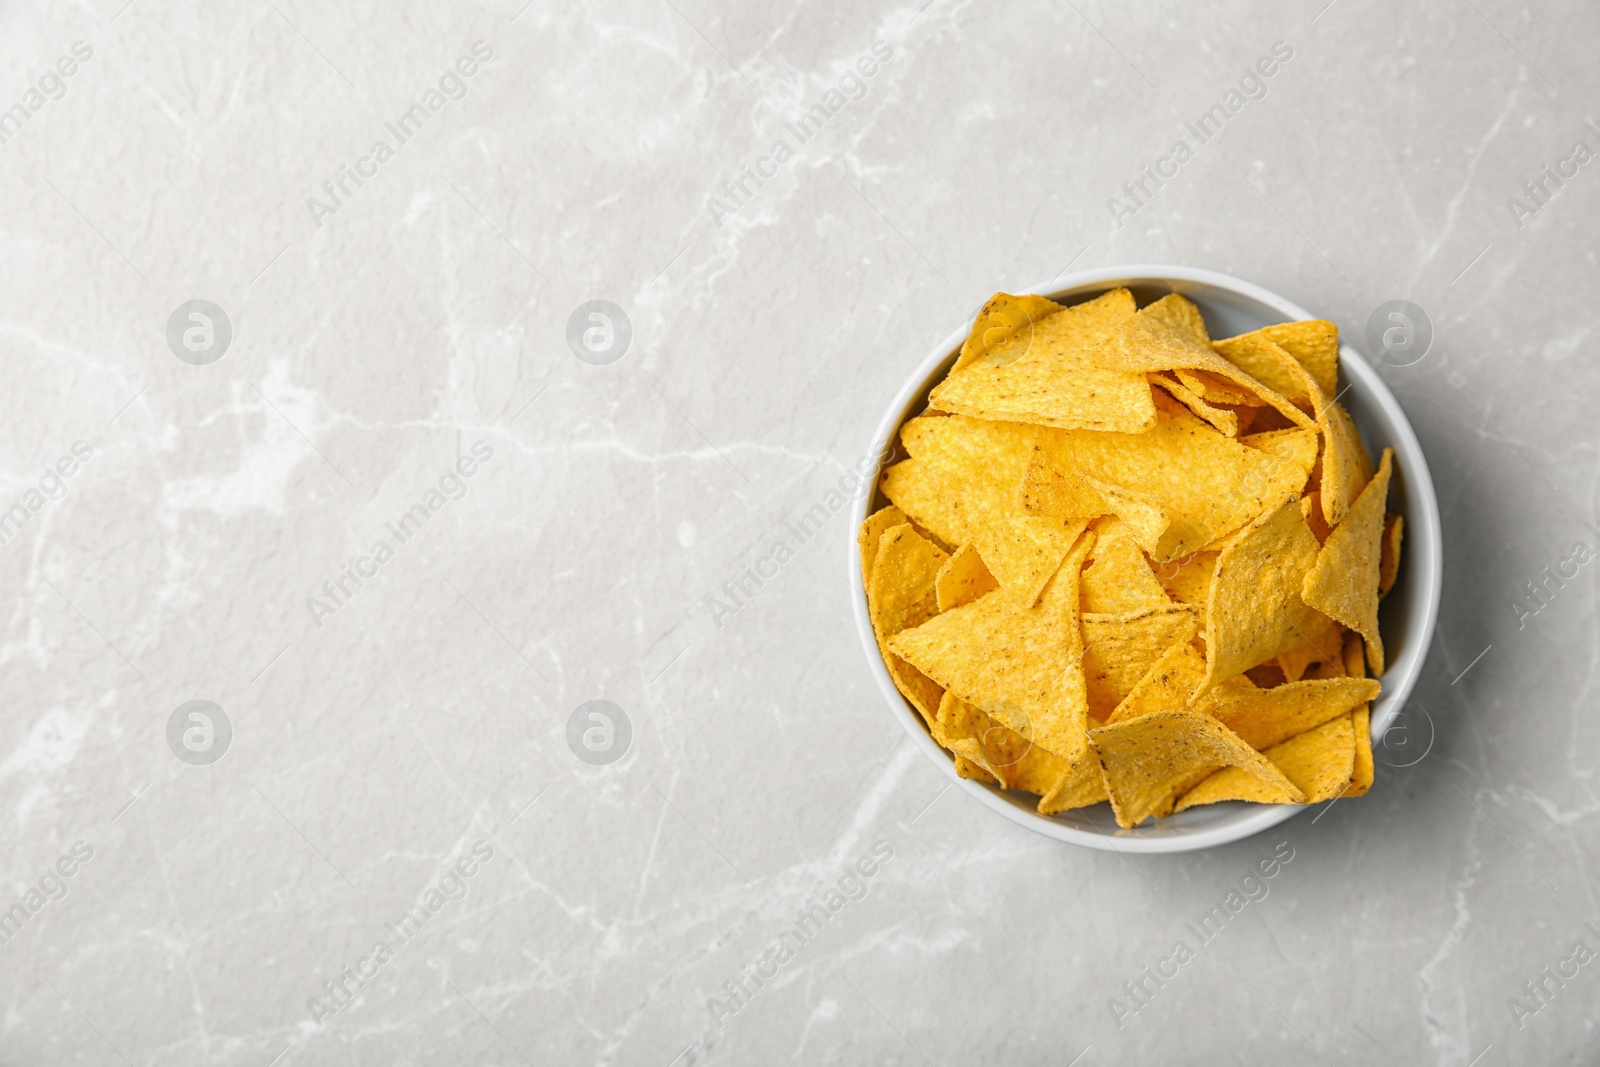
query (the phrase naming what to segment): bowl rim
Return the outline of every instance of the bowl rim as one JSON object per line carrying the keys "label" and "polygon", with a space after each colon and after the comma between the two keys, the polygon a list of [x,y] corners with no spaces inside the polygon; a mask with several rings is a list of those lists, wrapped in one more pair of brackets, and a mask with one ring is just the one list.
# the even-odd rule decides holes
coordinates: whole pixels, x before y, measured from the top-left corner
{"label": "bowl rim", "polygon": [[[1381,738],[1414,689],[1431,646],[1438,615],[1442,582],[1441,523],[1436,494],[1423,450],[1401,406],[1378,373],[1359,352],[1341,340],[1340,370],[1383,415],[1393,430],[1392,446],[1406,483],[1407,505],[1405,510],[1408,576],[1416,585],[1408,635],[1417,636],[1385,671],[1384,688],[1370,715],[1373,738]],[[859,551],[853,535],[848,542],[849,591],[857,632],[880,691],[917,748],[941,766],[950,781],[985,806],[1013,823],[1056,840],[1101,851],[1146,854],[1184,853],[1231,843],[1255,835],[1291,818],[1310,805],[1252,805],[1229,823],[1170,833],[1088,832],[1014,805],[987,784],[960,777],[947,753],[930,736],[920,717],[895,687],[880,656],[867,608]],[[1286,322],[1317,318],[1294,302],[1252,282],[1206,268],[1161,264],[1135,264],[1096,268],[1070,273],[1031,287],[1013,290],[1017,295],[1074,296],[1089,288],[1157,284],[1179,291],[1174,282],[1212,286],[1255,301],[1280,313]],[[953,359],[970,332],[971,318],[926,355],[896,394],[874,434],[860,488],[851,502],[852,531],[858,531],[868,514],[896,433],[911,413],[910,408],[932,388],[934,375]]]}

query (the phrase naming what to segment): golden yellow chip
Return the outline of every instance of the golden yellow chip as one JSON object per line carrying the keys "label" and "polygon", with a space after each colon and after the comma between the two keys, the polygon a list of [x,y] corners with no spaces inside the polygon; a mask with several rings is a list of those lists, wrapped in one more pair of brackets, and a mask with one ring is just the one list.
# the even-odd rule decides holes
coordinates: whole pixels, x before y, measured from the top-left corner
{"label": "golden yellow chip", "polygon": [[[1262,753],[1305,797],[1297,803],[1317,803],[1341,795],[1351,783],[1355,753],[1355,746],[1350,716],[1342,716],[1275,746]],[[1185,793],[1174,806],[1174,811],[1226,800],[1243,800],[1266,803],[1280,803],[1268,795],[1273,788],[1260,777],[1236,767],[1228,767],[1204,779]]]}
{"label": "golden yellow chip", "polygon": [[1398,575],[1404,521],[1400,514],[1386,513],[1380,555],[1379,586],[1380,597],[1386,596],[1394,584]]}
{"label": "golden yellow chip", "polygon": [[952,373],[1007,342],[1016,344],[1020,337],[1024,345],[1031,334],[1033,324],[1062,311],[1062,306],[1046,298],[1030,294],[1017,296],[998,292],[983,307],[976,318],[956,362],[952,368]]}
{"label": "golden yellow chip", "polygon": [[876,557],[881,535],[890,528],[907,522],[907,518],[900,509],[891,505],[881,509],[864,520],[858,532],[858,540],[864,589],[870,589],[872,567]]}
{"label": "golden yellow chip", "polygon": [[1024,514],[1019,505],[1018,487],[1031,455],[1035,435],[1039,428],[956,416],[915,419],[901,435],[913,457],[889,468],[884,475],[883,492],[910,517],[949,545],[972,544],[1008,597],[1020,606],[1031,606],[1083,528],[1057,519]]}
{"label": "golden yellow chip", "polygon": [[1239,432],[1239,418],[1234,410],[1213,405],[1182,382],[1169,375],[1160,373],[1151,373],[1146,376],[1150,384],[1159,386],[1196,416],[1206,422],[1219,432],[1228,437],[1236,437]]}
{"label": "golden yellow chip", "polygon": [[1381,687],[1375,679],[1333,678],[1288,683],[1272,688],[1223,686],[1198,702],[1196,710],[1203,710],[1217,718],[1253,748],[1264,750],[1336,718],[1347,718],[1355,708],[1376,698]]}
{"label": "golden yellow chip", "polygon": [[1281,669],[1287,681],[1298,681],[1314,663],[1340,663],[1342,675],[1342,656],[1344,627],[1332,620],[1321,617],[1322,627],[1305,632],[1300,642],[1276,657],[1276,663]]}
{"label": "golden yellow chip", "polygon": [[1083,643],[1078,621],[1079,575],[1092,538],[1089,534],[1072,550],[1033,608],[1019,609],[998,591],[933,618],[890,639],[889,648],[951,692],[1056,755],[1069,760],[1080,758],[1086,745],[1087,707],[1082,663]]}
{"label": "golden yellow chip", "polygon": [[1323,428],[1325,446],[1322,458],[1322,477],[1319,495],[1325,517],[1331,526],[1342,521],[1356,497],[1373,476],[1372,463],[1353,421],[1343,407],[1335,401],[1323,406],[1318,422]]}
{"label": "golden yellow chip", "polygon": [[1375,771],[1370,732],[1370,705],[1364,703],[1351,714],[1352,732],[1355,744],[1355,756],[1350,787],[1344,794],[1349,797],[1357,797],[1367,793],[1374,781]]}
{"label": "golden yellow chip", "polygon": [[1382,676],[1384,669],[1384,651],[1378,624],[1379,579],[1385,506],[1392,470],[1392,450],[1385,449],[1377,474],[1364,488],[1344,520],[1330,534],[1317,556],[1314,565],[1304,577],[1301,594],[1304,602],[1359,633],[1365,641],[1368,661],[1375,676]]}
{"label": "golden yellow chip", "polygon": [[1098,760],[1092,752],[1086,752],[1083,758],[1073,763],[1063,762],[1065,769],[1041,796],[1037,809],[1040,814],[1047,815],[1088,806],[1109,800],[1103,773]]}
{"label": "golden yellow chip", "polygon": [[1337,393],[1337,382],[1339,351],[1338,328],[1332,322],[1318,319],[1276,324],[1256,331],[1264,338],[1284,349],[1311,374],[1321,390],[1330,397]]}
{"label": "golden yellow chip", "polygon": [[928,397],[932,408],[983,418],[1056,427],[1139,432],[1149,427],[1155,416],[1149,388],[1142,375],[1102,367],[1093,355],[1107,344],[1112,330],[1135,312],[1135,303],[1126,289],[1118,289],[1082,304],[1054,313],[992,347],[985,356],[961,363]]}
{"label": "golden yellow chip", "polygon": [[1196,696],[1212,685],[1266,661],[1303,640],[1303,635],[1323,626],[1322,620],[1301,598],[1301,588],[1319,553],[1296,500],[1288,499],[1250,525],[1219,554],[1207,601],[1205,639],[1209,671]]}
{"label": "golden yellow chip", "polygon": [[1200,775],[1218,767],[1238,767],[1274,788],[1269,803],[1303,803],[1305,795],[1283,773],[1220,722],[1201,712],[1178,710],[1157,712],[1089,731],[1089,741],[1100,762],[1113,809],[1120,827],[1134,827],[1150,816],[1168,815],[1178,795]]}
{"label": "golden yellow chip", "polygon": [[1316,463],[1319,447],[1318,433],[1312,430],[1282,429],[1251,434],[1240,437],[1240,443],[1267,453],[1285,464],[1298,473],[1299,485],[1294,488],[1296,492],[1304,487]]}
{"label": "golden yellow chip", "polygon": [[1094,525],[1097,534],[1092,562],[1084,571],[1081,582],[1081,608],[1084,613],[1119,614],[1171,606],[1171,601],[1125,524],[1114,518],[1098,519]]}
{"label": "golden yellow chip", "polygon": [[1259,449],[1249,447],[1220,434],[1163,393],[1157,395],[1157,425],[1141,435],[1040,429],[1022,484],[1023,506],[1031,514],[1067,520],[1115,513],[1126,522],[1143,549],[1157,562],[1175,560],[1250,522],[1268,506],[1297,493],[1303,478],[1298,469]]}
{"label": "golden yellow chip", "polygon": [[[1184,641],[1171,646],[1157,659],[1106,719],[1107,724],[1122,722],[1158,711],[1181,710],[1191,707],[1191,697],[1205,676],[1205,660],[1190,642]],[[1237,679],[1231,679],[1222,686],[1237,684]]]}
{"label": "golden yellow chip", "polygon": [[1047,786],[1061,770],[1053,765],[1041,771],[1046,754],[1041,750],[1030,756],[1036,746],[1021,735],[997,723],[980,709],[946,692],[941,699],[933,732],[935,739],[954,754],[978,767],[999,786],[1008,789],[1025,788],[1030,785]]}
{"label": "golden yellow chip", "polygon": [[887,529],[881,536],[867,588],[869,615],[890,676],[902,693],[917,708],[931,728],[940,700],[940,687],[915,668],[890,652],[886,643],[897,633],[921,624],[937,613],[934,579],[947,556],[941,548],[917,534],[907,522]]}
{"label": "golden yellow chip", "polygon": [[1199,311],[1191,302],[1177,294],[1171,294],[1142,309],[1118,328],[1111,344],[1100,356],[1106,366],[1132,371],[1157,372],[1181,369],[1207,371],[1242,388],[1278,411],[1292,423],[1307,428],[1314,425],[1307,415],[1283,396],[1214,351]]}
{"label": "golden yellow chip", "polygon": [[936,577],[936,590],[938,609],[942,612],[972,601],[997,588],[998,584],[985,566],[976,548],[969,544],[960,547],[945,563]]}
{"label": "golden yellow chip", "polygon": [[1195,635],[1194,608],[1170,604],[1123,614],[1084,614],[1081,622],[1085,649],[1083,664],[1089,713],[1097,719],[1106,719],[1166,652],[1178,644],[1187,645]]}

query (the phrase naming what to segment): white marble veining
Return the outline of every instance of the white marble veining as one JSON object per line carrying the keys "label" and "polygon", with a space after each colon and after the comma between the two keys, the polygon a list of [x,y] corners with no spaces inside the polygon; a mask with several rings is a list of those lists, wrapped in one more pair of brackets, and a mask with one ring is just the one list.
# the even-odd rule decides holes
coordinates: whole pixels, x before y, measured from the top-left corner
{"label": "white marble veining", "polygon": [[[1180,4],[910,2],[724,5],[688,0],[468,4],[35,0],[0,12],[0,522],[0,680],[0,1065],[707,1064],[1594,1063],[1600,951],[1596,568],[1574,546],[1596,547],[1600,165],[1574,148],[1600,153],[1600,19],[1592,5],[1298,0]],[[1395,739],[1372,794],[1203,855],[1129,858],[1062,847],[984,813],[911,748],[876,693],[847,613],[848,519],[836,514],[730,615],[707,606],[858,461],[885,406],[918,361],[991,293],[1084,267],[1150,261],[1205,265],[1264,284],[1334,320],[1360,345],[1373,308],[1403,298],[1427,310],[1437,338],[1420,362],[1381,368],[1427,447],[1443,509],[1447,559],[1442,619],[1407,738]],[[595,299],[623,309],[632,339],[609,363],[603,322],[581,361],[568,344],[569,318]],[[192,299],[220,307],[233,336],[215,361],[217,320],[168,319]],[[627,715],[627,749],[601,719],[568,720],[591,699]],[[1247,902],[1203,940],[1189,928],[1238,889]],[[174,711],[194,699],[222,709],[224,735]],[[1220,102],[1228,121],[1203,139],[1188,127]]]}

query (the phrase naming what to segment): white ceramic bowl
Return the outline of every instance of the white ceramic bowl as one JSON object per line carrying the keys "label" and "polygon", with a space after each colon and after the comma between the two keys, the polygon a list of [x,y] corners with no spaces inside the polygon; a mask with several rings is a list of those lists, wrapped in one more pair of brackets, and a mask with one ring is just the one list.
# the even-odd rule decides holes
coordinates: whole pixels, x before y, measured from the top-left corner
{"label": "white ceramic bowl", "polygon": [[[1399,578],[1382,604],[1380,617],[1388,663],[1381,696],[1371,711],[1373,743],[1378,744],[1408,697],[1421,671],[1436,623],[1442,576],[1441,520],[1427,464],[1415,435],[1392,393],[1364,358],[1346,344],[1341,347],[1341,402],[1348,408],[1375,459],[1384,447],[1393,448],[1397,460],[1387,508],[1405,516],[1404,540]],[[1036,798],[957,777],[951,757],[931,739],[917,711],[898,693],[880,658],[867,610],[855,538],[849,542],[852,606],[863,649],[890,709],[918,746],[957,786],[1008,820],[1056,839],[1092,848],[1137,853],[1186,852],[1237,841],[1279,824],[1302,810],[1302,806],[1228,802],[1196,808],[1128,830],[1118,830],[1107,803],[1046,817],[1035,812]],[[1183,294],[1201,309],[1212,337],[1228,337],[1274,323],[1319,317],[1273,292],[1218,272],[1179,266],[1143,265],[1078,272],[1028,290],[1071,305],[1118,286],[1130,288],[1141,307],[1171,292]],[[884,459],[853,504],[854,529],[872,512],[888,503],[877,488],[882,470],[900,456],[893,450],[901,423],[925,409],[928,392],[946,375],[971,327],[967,322],[923,361],[887,410],[869,454]],[[1373,789],[1390,787],[1381,772]]]}

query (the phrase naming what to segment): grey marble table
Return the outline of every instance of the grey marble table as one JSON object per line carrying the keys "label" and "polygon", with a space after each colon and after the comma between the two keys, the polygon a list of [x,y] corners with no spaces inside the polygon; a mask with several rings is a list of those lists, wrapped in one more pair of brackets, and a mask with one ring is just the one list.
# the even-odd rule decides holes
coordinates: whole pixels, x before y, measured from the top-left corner
{"label": "grey marble table", "polygon": [[[1600,170],[1600,12],[1575,2],[970,3],[715,5],[698,0],[470,4],[35,0],[0,10],[0,413],[0,679],[0,1064],[922,1064],[1578,1064],[1600,1059],[1595,580]],[[1426,354],[1379,366],[1427,447],[1442,505],[1447,552],[1441,624],[1404,735],[1389,739],[1371,796],[1302,814],[1272,833],[1199,855],[1132,858],[1057,845],[987,814],[913,749],[876,691],[848,614],[846,517],[799,538],[789,528],[856,466],[887,403],[918,362],[990,294],[1088,267],[1154,261],[1213,267],[1267,286],[1335,321],[1359,347],[1380,304],[1411,300],[1432,324]],[[727,590],[781,538],[792,551],[735,599]],[[1244,902],[1202,940],[1189,927],[1238,890]]]}

